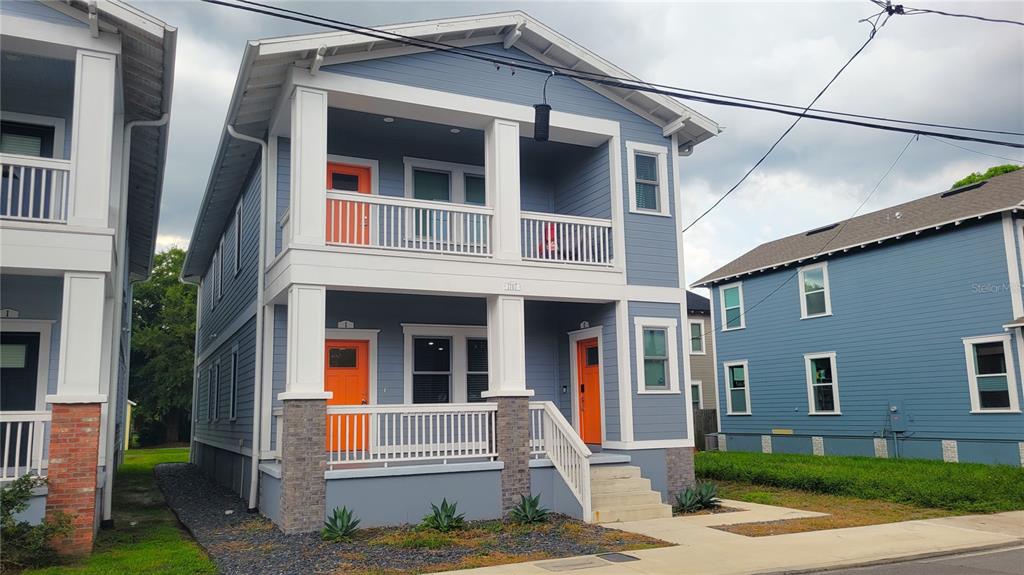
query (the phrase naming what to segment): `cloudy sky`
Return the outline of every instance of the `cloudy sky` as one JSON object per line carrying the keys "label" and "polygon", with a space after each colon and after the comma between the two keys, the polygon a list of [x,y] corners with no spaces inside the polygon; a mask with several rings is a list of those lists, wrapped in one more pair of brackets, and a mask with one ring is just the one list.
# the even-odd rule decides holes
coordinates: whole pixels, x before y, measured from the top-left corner
{"label": "cloudy sky", "polygon": [[[866,0],[840,3],[708,3],[454,2],[289,2],[287,7],[370,26],[520,8],[595,52],[644,79],[660,83],[805,106],[866,37],[870,26],[857,21],[874,13],[874,6]],[[947,124],[1024,131],[1024,28],[932,15],[894,17],[818,103],[820,108]],[[690,283],[762,242],[850,217],[906,143],[909,136],[804,120],[746,183],[686,235],[687,276]],[[159,246],[186,245],[205,185],[246,40],[323,30],[209,4],[190,2],[136,2],[143,9],[180,29],[170,145],[160,227]],[[726,127],[724,132],[681,161],[686,223],[726,191],[792,121],[789,117],[695,103],[696,108]],[[905,156],[863,209],[869,211],[945,189],[963,174],[1007,162],[923,138],[911,145]],[[909,2],[913,6],[1024,20],[1024,2],[962,3]],[[1024,161],[1024,150],[966,143],[973,150]]]}

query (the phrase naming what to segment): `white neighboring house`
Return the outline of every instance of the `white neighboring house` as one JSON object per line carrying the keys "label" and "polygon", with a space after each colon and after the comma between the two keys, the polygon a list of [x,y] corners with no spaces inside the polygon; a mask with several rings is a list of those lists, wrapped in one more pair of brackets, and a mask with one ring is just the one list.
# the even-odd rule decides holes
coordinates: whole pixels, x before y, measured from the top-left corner
{"label": "white neighboring house", "polygon": [[[87,553],[100,522],[109,521],[113,472],[122,454],[127,394],[132,282],[147,278],[152,264],[165,161],[177,30],[121,1],[0,2],[0,320],[0,480],[6,482],[28,473],[47,477],[50,484],[34,497],[25,518],[35,521],[56,510],[74,515],[74,534],[57,542],[61,553]],[[74,476],[84,467],[97,470],[83,478]]]}

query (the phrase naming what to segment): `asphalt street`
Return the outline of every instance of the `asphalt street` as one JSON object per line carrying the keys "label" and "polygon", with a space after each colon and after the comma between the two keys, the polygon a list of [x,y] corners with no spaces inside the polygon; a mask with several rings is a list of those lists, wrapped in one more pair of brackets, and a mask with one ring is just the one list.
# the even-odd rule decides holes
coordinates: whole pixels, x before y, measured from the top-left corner
{"label": "asphalt street", "polygon": [[986,551],[875,566],[821,572],[821,575],[973,575],[1024,575],[1024,546]]}

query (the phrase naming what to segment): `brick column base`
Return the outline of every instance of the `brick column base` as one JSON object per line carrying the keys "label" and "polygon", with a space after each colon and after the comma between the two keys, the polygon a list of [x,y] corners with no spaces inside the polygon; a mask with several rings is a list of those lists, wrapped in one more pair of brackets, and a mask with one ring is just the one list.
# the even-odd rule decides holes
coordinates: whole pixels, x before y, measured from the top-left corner
{"label": "brick column base", "polygon": [[48,519],[61,512],[71,517],[72,531],[68,536],[55,538],[53,547],[62,555],[83,555],[91,552],[94,539],[101,407],[99,403],[66,404],[56,403],[52,405],[52,419],[50,436],[47,474],[49,486],[46,502],[46,515]]}
{"label": "brick column base", "polygon": [[502,512],[506,513],[520,502],[520,495],[530,496],[531,492],[529,462],[529,399],[525,397],[496,397],[489,400],[497,404],[495,437],[498,457],[504,464],[501,475]]}
{"label": "brick column base", "polygon": [[325,512],[326,486],[324,475],[326,468],[326,401],[322,399],[293,399],[284,401],[282,421],[283,429],[281,439],[281,493],[280,528],[284,533],[289,534],[318,531],[323,527]]}
{"label": "brick column base", "polygon": [[667,468],[667,485],[670,499],[680,492],[695,485],[694,460],[694,449],[690,447],[666,448]]}

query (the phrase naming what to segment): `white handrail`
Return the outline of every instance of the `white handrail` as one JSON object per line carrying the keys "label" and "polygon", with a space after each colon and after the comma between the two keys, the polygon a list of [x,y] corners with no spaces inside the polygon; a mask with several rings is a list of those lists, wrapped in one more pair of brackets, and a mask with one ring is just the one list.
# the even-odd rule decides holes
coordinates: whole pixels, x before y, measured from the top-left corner
{"label": "white handrail", "polygon": [[548,400],[541,402],[530,402],[530,446],[531,454],[542,453],[546,455],[581,505],[584,521],[592,522],[590,467],[590,458],[592,453],[554,404]]}
{"label": "white handrail", "polygon": [[527,260],[600,266],[613,266],[612,233],[612,221],[605,219],[535,212],[521,212],[522,257]]}
{"label": "white handrail", "polygon": [[0,413],[0,481],[13,480],[25,474],[34,472],[38,477],[45,477],[44,469],[46,445],[46,430],[53,416],[47,411],[8,411]]}
{"label": "white handrail", "polygon": [[0,218],[29,221],[64,223],[68,220],[71,163],[66,160],[44,158],[11,154],[0,154]]}
{"label": "white handrail", "polygon": [[353,405],[327,406],[327,431],[328,465],[333,468],[350,464],[381,464],[385,466],[399,462],[432,461],[447,463],[451,460],[478,459],[494,460],[497,456],[495,429],[496,403],[466,403],[460,404],[377,405]]}
{"label": "white handrail", "polygon": [[408,251],[481,256],[491,256],[493,209],[479,206],[328,190],[326,197],[326,244]]}

